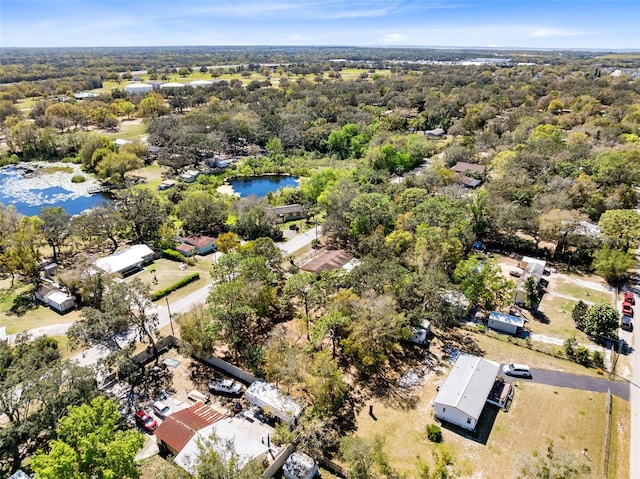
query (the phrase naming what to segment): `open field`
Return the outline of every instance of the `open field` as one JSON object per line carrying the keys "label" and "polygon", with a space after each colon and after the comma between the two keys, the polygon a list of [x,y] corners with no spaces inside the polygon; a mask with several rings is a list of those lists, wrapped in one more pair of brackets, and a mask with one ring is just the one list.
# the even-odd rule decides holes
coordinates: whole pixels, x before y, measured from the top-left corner
{"label": "open field", "polygon": [[145,188],[156,191],[158,186],[163,180],[162,176],[164,172],[168,171],[168,167],[160,165],[154,163],[154,164],[135,170],[129,171],[126,175],[127,177],[132,176],[144,178],[146,182],[139,185],[138,188]]}
{"label": "open field", "polygon": [[147,126],[140,120],[125,120],[120,123],[119,131],[113,132],[105,132],[104,135],[113,139],[121,139],[133,141],[138,140],[147,133]]}
{"label": "open field", "polygon": [[[436,393],[435,382],[444,381],[444,377],[430,382],[418,390],[413,399],[403,404],[376,398],[370,401],[373,406],[375,420],[368,415],[368,408],[364,408],[357,417],[357,436],[371,440],[378,434],[385,438],[385,451],[388,455],[390,466],[402,473],[414,473],[422,463],[430,463],[431,451],[445,448],[453,453],[455,466],[461,477],[471,477],[475,479],[512,478],[518,471],[519,465],[535,451],[544,451],[548,441],[553,439],[556,451],[565,450],[580,458],[584,448],[588,449],[588,463],[595,477],[599,477],[603,462],[605,415],[605,395],[601,394],[528,383],[519,385],[516,389],[514,400],[509,412],[498,411],[495,407],[485,407],[477,438],[467,438],[447,428],[443,428],[444,444],[435,446],[426,439],[425,426],[433,422],[431,403]],[[614,398],[614,411],[619,411],[612,423],[621,436],[612,446],[611,460],[619,461],[617,470],[606,477],[626,477],[618,474],[626,470],[627,464],[625,438],[628,432],[628,403]]]}
{"label": "open field", "polygon": [[533,333],[564,339],[574,336],[579,343],[592,343],[587,335],[575,327],[575,323],[572,317],[572,312],[577,302],[569,299],[545,295],[539,305],[538,310],[543,313],[548,322],[539,321],[535,319],[530,319],[531,315],[527,314],[528,321],[525,328]]}

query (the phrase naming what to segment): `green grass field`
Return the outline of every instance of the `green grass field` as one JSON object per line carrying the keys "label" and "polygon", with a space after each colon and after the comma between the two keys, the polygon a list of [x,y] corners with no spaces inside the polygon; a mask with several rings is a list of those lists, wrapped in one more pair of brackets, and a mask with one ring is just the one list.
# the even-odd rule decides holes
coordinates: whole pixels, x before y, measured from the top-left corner
{"label": "green grass field", "polygon": [[572,312],[577,302],[572,300],[545,295],[542,300],[538,308],[545,316],[548,322],[543,322],[532,319],[527,315],[529,319],[526,325],[527,329],[533,333],[541,334],[562,339],[566,339],[573,336],[581,343],[591,343],[586,334],[576,328],[572,316]]}
{"label": "green grass field", "polygon": [[145,123],[138,121],[125,121],[120,123],[119,130],[114,132],[107,132],[103,134],[109,138],[116,139],[123,139],[133,141],[140,140],[147,132],[147,126]]}
{"label": "green grass field", "polygon": [[586,287],[568,282],[561,279],[554,280],[555,283],[554,288],[554,293],[570,296],[579,300],[583,300],[593,302],[604,302],[608,304],[614,304],[614,294]]}
{"label": "green grass field", "polygon": [[[384,450],[388,456],[390,466],[400,472],[413,476],[420,464],[431,462],[431,451],[445,448],[453,453],[455,468],[465,477],[484,478],[515,477],[521,464],[535,451],[544,452],[548,440],[553,440],[557,451],[566,451],[586,461],[597,478],[602,468],[605,422],[605,394],[519,382],[510,410],[506,412],[485,409],[479,428],[479,441],[464,437],[449,429],[443,427],[443,445],[435,445],[426,439],[425,427],[433,421],[431,403],[436,394],[435,383],[442,382],[445,378],[432,378],[407,404],[378,398],[370,399],[376,420],[370,418],[367,406],[357,415],[357,436],[371,440],[378,434],[385,438]],[[613,427],[619,431],[621,437],[612,443],[611,460],[617,463],[607,477],[615,478],[628,469],[625,439],[628,435],[628,404],[614,397],[613,410],[617,412],[612,421]],[[589,459],[582,458],[581,453],[586,448],[589,452]]]}

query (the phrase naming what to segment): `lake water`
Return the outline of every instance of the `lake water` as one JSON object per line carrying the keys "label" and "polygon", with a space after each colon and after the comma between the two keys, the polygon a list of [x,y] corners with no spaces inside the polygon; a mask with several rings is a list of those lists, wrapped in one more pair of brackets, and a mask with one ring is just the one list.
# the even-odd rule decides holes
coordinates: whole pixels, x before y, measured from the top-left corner
{"label": "lake water", "polygon": [[[55,163],[29,163],[0,168],[0,203],[6,206],[13,205],[19,213],[28,216],[33,216],[39,214],[42,207],[50,207],[61,206],[69,215],[76,215],[109,199],[105,195],[88,193],[91,189],[99,187],[99,182],[85,173],[81,172],[79,165]],[[57,171],[53,173],[44,172],[38,168],[57,166],[71,167],[74,172]],[[82,174],[88,180],[83,183],[71,183],[71,177],[76,174]]]}
{"label": "lake water", "polygon": [[293,176],[273,175],[265,175],[263,176],[258,176],[234,179],[229,181],[235,193],[239,194],[240,197],[245,197],[250,195],[254,195],[260,198],[266,197],[269,192],[274,192],[281,188],[291,186],[297,187],[299,184],[299,179]]}

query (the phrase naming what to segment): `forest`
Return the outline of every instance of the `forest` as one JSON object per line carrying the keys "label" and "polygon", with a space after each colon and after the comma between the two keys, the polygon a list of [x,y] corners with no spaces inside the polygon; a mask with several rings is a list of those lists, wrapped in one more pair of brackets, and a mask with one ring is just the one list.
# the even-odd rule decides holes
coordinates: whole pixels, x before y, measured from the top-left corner
{"label": "forest", "polygon": [[[37,283],[42,252],[38,245],[48,245],[58,262],[77,265],[88,251],[115,251],[124,243],[146,243],[160,250],[174,248],[176,235],[202,233],[216,235],[223,256],[210,272],[215,283],[205,308],[180,317],[181,336],[200,354],[213,354],[223,345],[233,362],[298,394],[311,405],[298,428],[302,448],[316,457],[350,459],[358,446],[343,440],[353,422],[357,391],[392,382],[412,328],[427,320],[439,331],[455,329],[461,316],[449,298],[452,291],[463,293],[474,308],[489,311],[509,307],[515,284],[501,275],[497,263],[475,245],[496,253],[542,257],[559,266],[597,274],[614,286],[629,278],[640,236],[637,187],[640,181],[640,56],[586,52],[498,52],[508,62],[461,66],[458,61],[495,56],[497,52],[406,49],[303,48],[193,48],[185,49],[1,50],[0,97],[0,121],[6,146],[0,159],[2,165],[35,160],[79,163],[112,189],[113,201],[72,218],[59,209],[45,207],[39,217],[19,217],[11,207],[0,207],[0,274]],[[352,272],[332,271],[317,275],[303,272],[273,244],[282,238],[282,229],[269,220],[267,207],[301,203],[306,220],[321,222],[324,247],[343,248],[361,261]],[[67,269],[66,286],[87,309],[73,334],[78,345],[95,344],[128,323],[124,314],[117,324],[107,324],[110,312],[122,306],[103,285],[83,282],[80,267]],[[300,176],[300,188],[284,188],[263,200],[233,198],[216,190],[228,178],[275,173]],[[196,182],[161,192],[132,185],[128,172],[153,164],[165,166],[167,179],[193,168],[203,171]],[[127,94],[123,87],[137,74],[144,80],[189,78],[197,72],[212,79],[210,86],[158,89],[144,96]],[[115,133],[134,117],[144,121],[146,139],[117,148],[107,133]],[[400,477],[378,463],[352,477]],[[280,325],[294,321],[306,337],[304,344],[292,342]],[[21,382],[10,361],[0,372],[1,385]],[[229,169],[205,168],[207,158],[231,159]],[[73,93],[96,89],[97,97],[74,100]],[[36,352],[21,344],[15,364]],[[48,435],[53,437],[53,422],[47,416]],[[25,440],[24,431],[15,431],[15,441]],[[355,79],[342,78],[356,68]],[[451,169],[462,164],[462,174]]]}

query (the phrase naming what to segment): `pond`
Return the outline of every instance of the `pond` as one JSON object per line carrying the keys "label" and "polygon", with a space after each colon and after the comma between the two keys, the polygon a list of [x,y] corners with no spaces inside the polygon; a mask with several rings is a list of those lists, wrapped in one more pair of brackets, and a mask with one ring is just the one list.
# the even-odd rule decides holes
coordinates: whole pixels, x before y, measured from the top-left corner
{"label": "pond", "polygon": [[[106,195],[99,193],[93,194],[89,192],[100,187],[100,183],[92,177],[82,172],[79,165],[64,163],[23,163],[0,168],[0,203],[6,206],[13,205],[18,212],[26,216],[34,216],[39,214],[42,207],[50,207],[61,206],[69,215],[76,215],[101,203],[108,200]],[[81,174],[87,179],[84,183],[71,183],[71,177]]]}
{"label": "pond", "polygon": [[228,180],[235,193],[242,197],[253,195],[262,198],[267,196],[269,192],[274,192],[284,187],[292,186],[297,187],[299,183],[299,178],[293,176],[275,175],[258,176],[239,178]]}

